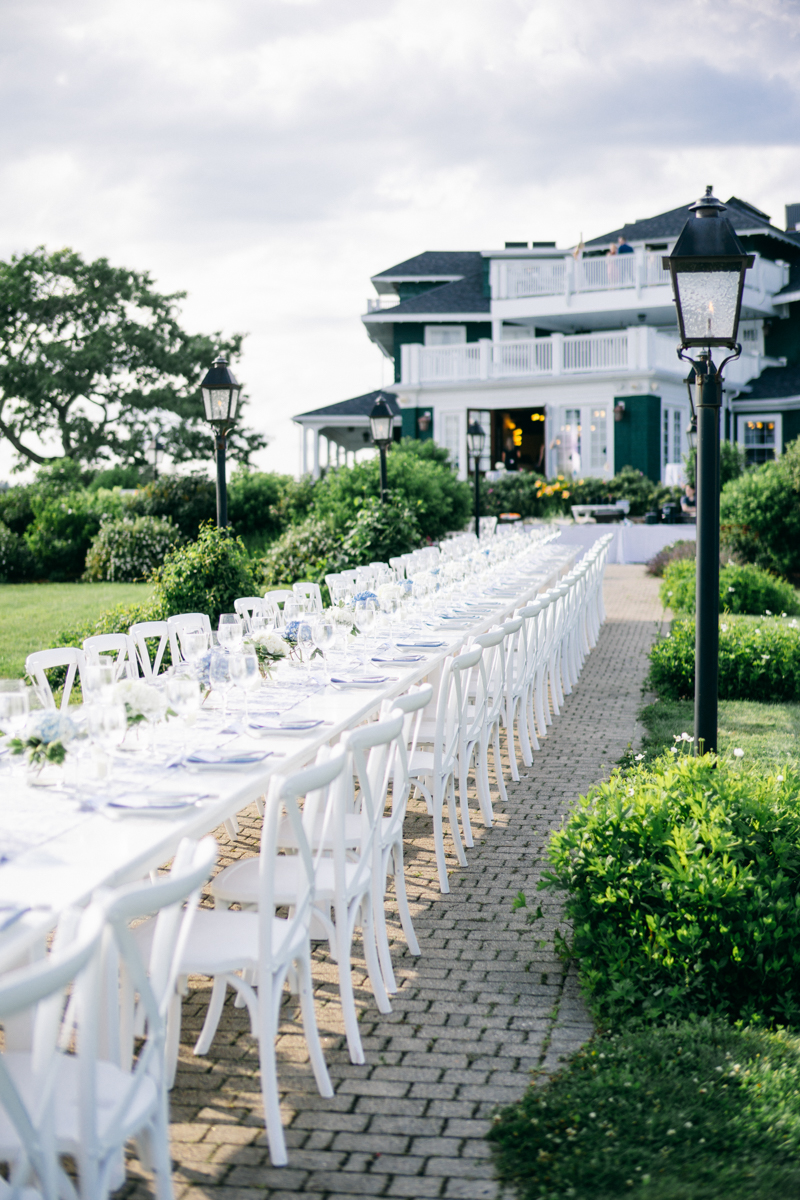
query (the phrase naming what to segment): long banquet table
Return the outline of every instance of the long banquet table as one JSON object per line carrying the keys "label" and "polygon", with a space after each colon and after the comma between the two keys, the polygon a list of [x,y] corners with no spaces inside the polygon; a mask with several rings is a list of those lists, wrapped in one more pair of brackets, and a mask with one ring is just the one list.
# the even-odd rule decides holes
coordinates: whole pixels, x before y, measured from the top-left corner
{"label": "long banquet table", "polygon": [[262,796],[274,772],[291,772],[312,761],[319,748],[370,717],[387,700],[435,673],[446,656],[457,651],[467,637],[484,632],[557,582],[573,565],[579,551],[574,547],[552,545],[542,566],[533,570],[517,594],[496,594],[496,606],[460,627],[436,629],[435,638],[445,643],[409,667],[388,666],[392,678],[375,689],[336,690],[329,686],[310,692],[291,710],[294,716],[312,715],[324,721],[303,737],[277,735],[258,742],[242,736],[249,750],[256,746],[272,752],[262,763],[248,769],[205,769],[198,773],[137,761],[134,786],[145,790],[156,782],[159,790],[206,792],[209,798],[169,815],[151,816],[139,813],[111,816],[111,810],[80,812],[76,800],[60,789],[27,786],[23,778],[7,774],[0,776],[0,847],[7,858],[0,866],[0,907],[29,906],[29,910],[0,933],[0,972],[16,964],[31,947],[39,944],[66,908],[85,904],[97,888],[116,886],[140,878],[169,860],[183,837],[198,838],[209,833]]}

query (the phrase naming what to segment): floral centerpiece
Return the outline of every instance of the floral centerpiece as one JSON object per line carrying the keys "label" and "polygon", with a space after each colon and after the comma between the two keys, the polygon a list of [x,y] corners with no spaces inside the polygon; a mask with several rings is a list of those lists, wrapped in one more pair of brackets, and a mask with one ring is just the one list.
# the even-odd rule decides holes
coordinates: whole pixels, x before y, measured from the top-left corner
{"label": "floral centerpiece", "polygon": [[58,765],[63,763],[66,756],[65,741],[69,741],[74,731],[71,719],[58,711],[47,710],[33,716],[24,737],[10,739],[9,745],[12,755],[20,755],[25,754],[29,763],[41,769],[47,763]]}
{"label": "floral centerpiece", "polygon": [[[275,663],[291,654],[289,640],[274,630],[255,630],[244,639],[244,646],[255,653],[258,660],[260,671],[263,677],[268,678]],[[294,641],[296,644],[296,627],[298,623],[294,622]]]}
{"label": "floral centerpiece", "polygon": [[164,696],[159,690],[140,680],[120,680],[113,688],[114,699],[125,706],[128,727],[140,724],[143,721],[155,722],[165,713],[166,703]]}

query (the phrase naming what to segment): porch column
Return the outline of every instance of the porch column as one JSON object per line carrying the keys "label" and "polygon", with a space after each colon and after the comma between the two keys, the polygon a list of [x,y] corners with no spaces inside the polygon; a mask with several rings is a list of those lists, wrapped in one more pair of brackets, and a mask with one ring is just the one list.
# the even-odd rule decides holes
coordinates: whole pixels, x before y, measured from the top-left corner
{"label": "porch column", "polygon": [[300,426],[301,430],[302,448],[302,473],[304,476],[308,474],[307,435],[307,430],[304,424]]}
{"label": "porch column", "polygon": [[320,477],[320,434],[319,427],[313,427],[313,478],[317,481]]}

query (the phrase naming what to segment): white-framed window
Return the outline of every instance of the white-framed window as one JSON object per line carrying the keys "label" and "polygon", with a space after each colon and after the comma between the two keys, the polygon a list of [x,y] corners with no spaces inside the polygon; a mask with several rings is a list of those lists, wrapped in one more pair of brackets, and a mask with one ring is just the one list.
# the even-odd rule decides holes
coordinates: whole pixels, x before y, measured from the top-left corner
{"label": "white-framed window", "polygon": [[589,471],[593,474],[602,473],[607,470],[608,464],[608,409],[604,407],[590,409],[589,436]]}
{"label": "white-framed window", "polygon": [[[483,430],[485,435],[484,449],[479,462],[479,471],[484,472],[492,469],[491,449],[492,443],[492,413],[488,410],[475,410],[469,409],[467,415],[468,426],[476,420]],[[470,455],[469,460],[469,471],[474,470],[474,462]]]}
{"label": "white-framed window", "polygon": [[780,456],[782,447],[782,414],[759,414],[738,417],[738,443],[744,450],[747,465],[756,465],[773,460]]}
{"label": "white-framed window", "polygon": [[442,413],[440,417],[440,429],[439,444],[449,452],[451,466],[458,472],[460,468],[461,450],[461,414],[457,412],[451,413]]}
{"label": "white-framed window", "polygon": [[466,344],[466,325],[450,325],[438,324],[436,325],[425,325],[424,330],[424,343],[426,347]]}
{"label": "white-framed window", "polygon": [[662,410],[662,477],[669,464],[682,464],[683,456],[688,448],[688,443],[684,445],[684,415],[682,409],[665,405]]}

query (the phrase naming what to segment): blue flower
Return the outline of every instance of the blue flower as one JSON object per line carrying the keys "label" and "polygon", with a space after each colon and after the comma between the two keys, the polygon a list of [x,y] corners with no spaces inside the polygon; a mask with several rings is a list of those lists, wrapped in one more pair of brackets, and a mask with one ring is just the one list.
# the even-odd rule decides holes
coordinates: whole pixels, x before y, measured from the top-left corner
{"label": "blue flower", "polygon": [[288,623],[283,630],[283,637],[289,644],[293,646],[297,644],[297,634],[300,622],[296,620]]}
{"label": "blue flower", "polygon": [[362,602],[372,600],[377,601],[377,595],[370,591],[365,591],[355,595],[354,602]]}
{"label": "blue flower", "polygon": [[36,736],[45,746],[59,740],[65,731],[64,724],[71,725],[70,718],[61,714],[60,712],[47,710],[42,712],[35,717],[28,736]]}
{"label": "blue flower", "polygon": [[210,670],[211,656],[212,652],[208,651],[195,662],[193,666],[199,681],[204,687],[210,687]]}

